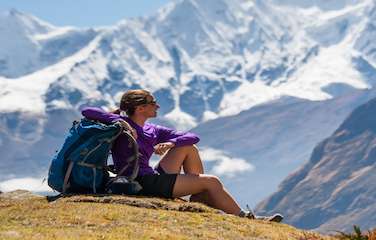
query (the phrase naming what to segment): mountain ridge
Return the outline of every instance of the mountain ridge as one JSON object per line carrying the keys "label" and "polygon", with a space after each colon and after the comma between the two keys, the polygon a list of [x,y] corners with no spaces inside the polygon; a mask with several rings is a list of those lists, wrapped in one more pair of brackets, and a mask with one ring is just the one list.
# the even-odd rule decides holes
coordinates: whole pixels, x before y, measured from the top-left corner
{"label": "mountain ridge", "polygon": [[[101,31],[101,43],[88,59],[74,67],[70,72],[79,71],[84,73],[91,69],[95,71],[94,75],[81,76],[81,78],[97,82],[90,91],[103,92],[103,84],[107,84],[106,80],[117,82],[119,87],[126,88],[145,87],[156,93],[174,103],[163,111],[170,114],[164,120],[185,128],[191,127],[202,121],[217,117],[236,114],[255,105],[289,95],[316,100],[322,100],[332,97],[320,90],[308,87],[309,78],[301,81],[306,83],[308,89],[299,93],[295,90],[302,87],[295,78],[308,78],[301,75],[311,75],[305,71],[297,75],[297,69],[307,64],[321,52],[317,44],[302,33],[307,30],[298,31],[299,21],[306,22],[310,19],[299,12],[281,21],[284,17],[280,9],[272,6],[270,2],[256,2],[251,5],[241,4],[236,1],[222,1],[214,5],[213,12],[208,11],[205,4],[192,1],[177,1],[156,14],[149,17],[122,21],[113,27]],[[177,23],[171,13],[179,16],[181,4],[188,4],[193,9],[186,14],[193,13],[186,18],[199,22],[185,27],[172,26]],[[349,84],[358,88],[370,87],[360,75],[354,75],[356,68],[352,74],[358,82],[350,81],[351,77],[344,77]],[[119,92],[112,92],[101,105],[114,106]],[[183,124],[175,120],[177,114],[171,114],[175,110],[186,116]],[[83,94],[80,105],[90,103],[90,97]],[[183,35],[193,34],[202,39],[182,39]],[[214,65],[207,58],[224,59]],[[356,6],[362,11],[368,6],[365,2]],[[333,80],[328,78],[320,88],[330,85]],[[248,96],[247,92],[260,92],[255,97]],[[281,49],[282,53],[278,55],[271,49]],[[269,19],[260,17],[267,11]],[[298,33],[294,38],[287,30]],[[193,54],[195,47],[200,49],[200,53]],[[76,86],[78,93],[86,90]],[[347,15],[351,16],[356,11],[347,11]],[[231,90],[225,87],[227,85],[236,86]],[[253,61],[254,56],[259,60],[258,65]],[[196,109],[190,106],[190,102],[194,102]],[[219,24],[215,19],[225,19]],[[201,89],[189,90],[201,85]],[[234,3],[232,8],[229,8],[229,2]],[[69,73],[63,78],[72,78]],[[296,45],[299,40],[298,48],[289,45]],[[107,65],[107,70],[100,66]],[[235,102],[239,107],[232,107]],[[211,87],[212,91],[204,90]],[[289,66],[280,63],[287,62]],[[347,20],[340,20],[354,24]],[[308,24],[304,23],[306,29]]]}
{"label": "mountain ridge", "polygon": [[350,230],[346,224],[353,224],[358,225],[362,228],[372,228],[376,223],[374,216],[375,206],[372,200],[375,198],[372,182],[376,157],[375,152],[375,126],[373,112],[376,106],[376,99],[372,99],[354,110],[331,136],[317,145],[313,151],[309,162],[285,179],[281,184],[278,191],[258,205],[258,209],[266,212],[283,209],[290,218],[290,222],[295,226],[323,231],[330,231],[335,227],[340,230]]}

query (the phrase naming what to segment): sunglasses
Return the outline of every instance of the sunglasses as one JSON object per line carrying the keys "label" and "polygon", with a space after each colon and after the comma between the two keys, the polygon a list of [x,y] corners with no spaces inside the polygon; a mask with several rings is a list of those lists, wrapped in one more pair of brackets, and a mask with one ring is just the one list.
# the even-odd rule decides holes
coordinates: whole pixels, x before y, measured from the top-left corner
{"label": "sunglasses", "polygon": [[144,104],[157,105],[157,101],[155,100],[151,100],[153,101],[149,101]]}
{"label": "sunglasses", "polygon": [[144,105],[156,105],[157,103],[157,102],[154,97],[150,96],[137,96],[134,98],[134,102],[135,101],[137,106]]}

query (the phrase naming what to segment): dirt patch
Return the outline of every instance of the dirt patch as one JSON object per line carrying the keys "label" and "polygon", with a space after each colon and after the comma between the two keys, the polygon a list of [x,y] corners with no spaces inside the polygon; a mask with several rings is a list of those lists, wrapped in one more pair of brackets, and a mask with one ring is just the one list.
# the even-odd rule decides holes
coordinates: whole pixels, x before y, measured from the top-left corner
{"label": "dirt patch", "polygon": [[56,199],[56,201],[73,202],[86,202],[95,203],[118,204],[125,204],[131,206],[152,209],[158,209],[178,211],[187,212],[199,212],[201,213],[206,212],[215,213],[219,213],[219,211],[202,204],[189,202],[179,199],[174,199],[174,200],[158,198],[148,197],[135,196],[113,195],[71,195]]}

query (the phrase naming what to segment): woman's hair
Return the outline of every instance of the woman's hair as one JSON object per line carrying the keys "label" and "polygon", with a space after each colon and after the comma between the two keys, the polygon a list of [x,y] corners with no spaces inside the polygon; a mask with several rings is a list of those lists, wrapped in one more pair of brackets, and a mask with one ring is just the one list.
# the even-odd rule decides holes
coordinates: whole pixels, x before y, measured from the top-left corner
{"label": "woman's hair", "polygon": [[120,105],[119,109],[114,111],[113,113],[121,114],[120,113],[121,111],[125,111],[128,116],[132,116],[135,112],[135,110],[137,106],[150,103],[154,101],[154,97],[152,96],[150,92],[142,89],[138,89],[134,90],[129,90],[125,92],[122,96],[120,101]]}

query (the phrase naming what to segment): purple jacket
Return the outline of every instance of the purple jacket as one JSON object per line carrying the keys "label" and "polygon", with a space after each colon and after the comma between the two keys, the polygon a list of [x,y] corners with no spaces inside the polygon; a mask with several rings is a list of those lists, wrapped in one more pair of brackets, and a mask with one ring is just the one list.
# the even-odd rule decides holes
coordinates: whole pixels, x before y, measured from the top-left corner
{"label": "purple jacket", "polygon": [[[188,132],[181,132],[165,127],[157,125],[151,123],[147,123],[142,127],[137,124],[127,117],[119,116],[121,115],[106,112],[99,108],[87,107],[82,110],[82,115],[89,119],[96,120],[105,123],[113,123],[120,120],[126,120],[137,132],[138,137],[137,140],[140,155],[139,162],[139,176],[156,173],[153,168],[149,166],[149,161],[154,151],[154,146],[160,143],[166,142],[170,142],[174,143],[176,147],[195,144],[200,141],[196,134]],[[118,171],[126,164],[126,159],[132,154],[132,150],[128,146],[127,136],[120,135],[112,147],[112,156],[115,167]]]}

